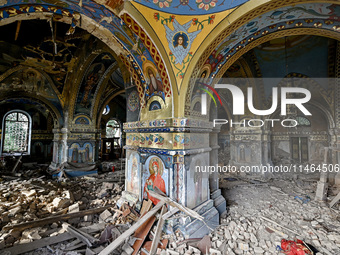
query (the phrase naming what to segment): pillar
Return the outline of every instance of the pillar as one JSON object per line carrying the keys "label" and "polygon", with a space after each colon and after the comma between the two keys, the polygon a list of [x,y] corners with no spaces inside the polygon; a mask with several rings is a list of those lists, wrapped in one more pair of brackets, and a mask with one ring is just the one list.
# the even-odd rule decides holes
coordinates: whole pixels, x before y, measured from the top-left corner
{"label": "pillar", "polygon": [[[214,205],[218,211],[220,215],[226,211],[226,201],[222,194],[221,190],[219,188],[219,177],[220,173],[217,171],[210,173],[209,178],[209,182],[211,198],[214,202]],[[218,134],[220,131],[221,126],[220,125],[213,128],[210,134],[209,144],[211,149],[210,154],[210,166],[218,166],[218,150],[220,147],[218,144]]]}
{"label": "pillar", "polygon": [[[124,123],[124,130],[126,133],[126,189],[125,191],[141,199],[146,198],[153,199],[146,193],[146,187],[151,188],[155,185],[170,198],[183,205],[194,210],[205,218],[205,222],[213,229],[219,225],[219,212],[216,206],[224,203],[220,201],[221,193],[218,187],[218,175],[214,174],[214,179],[210,178],[207,168],[213,162],[216,167],[218,161],[217,154],[217,138],[218,128],[213,133],[212,123],[200,120],[192,120],[184,118],[167,118],[144,121]],[[185,216],[175,220],[171,223],[174,231],[181,231],[186,238],[199,238],[209,233],[209,228],[200,221]],[[129,195],[124,195],[123,199],[129,200]],[[213,200],[212,196],[212,191],[216,192]],[[152,181],[158,178],[158,184]]]}

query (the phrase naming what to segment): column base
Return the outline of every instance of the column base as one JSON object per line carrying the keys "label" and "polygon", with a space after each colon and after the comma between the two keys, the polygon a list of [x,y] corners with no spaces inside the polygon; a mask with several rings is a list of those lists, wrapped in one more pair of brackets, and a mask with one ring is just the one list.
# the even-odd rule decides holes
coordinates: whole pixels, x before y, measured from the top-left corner
{"label": "column base", "polygon": [[215,229],[219,224],[219,213],[215,207],[213,200],[208,200],[196,208],[192,209],[199,214],[204,217],[204,223],[200,220],[188,217],[183,217],[174,225],[173,229],[175,232],[180,231],[183,235],[185,239],[194,238],[201,238],[210,233],[211,229]]}
{"label": "column base", "polygon": [[328,188],[328,184],[329,183],[325,182],[318,181],[317,187],[316,191],[315,200],[320,201],[326,201]]}
{"label": "column base", "polygon": [[226,202],[225,198],[221,195],[221,189],[218,189],[211,193],[211,198],[214,202],[214,206],[217,210],[219,213],[219,215],[222,215],[226,210]]}

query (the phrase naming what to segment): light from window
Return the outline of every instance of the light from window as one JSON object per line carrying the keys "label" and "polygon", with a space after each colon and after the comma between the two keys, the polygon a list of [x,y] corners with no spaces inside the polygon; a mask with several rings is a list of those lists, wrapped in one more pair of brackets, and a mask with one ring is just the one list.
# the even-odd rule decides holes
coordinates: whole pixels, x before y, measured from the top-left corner
{"label": "light from window", "polygon": [[304,117],[298,116],[297,115],[296,120],[299,126],[311,126],[311,125],[310,121],[306,118]]}
{"label": "light from window", "polygon": [[103,110],[102,114],[105,115],[106,115],[110,112],[110,108],[107,104]]}
{"label": "light from window", "polygon": [[29,154],[30,134],[30,119],[28,114],[23,112],[15,111],[5,115],[4,119],[2,139],[3,142],[2,151],[3,154]]}
{"label": "light from window", "polygon": [[111,120],[107,122],[106,127],[106,138],[109,138],[120,137],[120,127],[119,123],[115,120]]}

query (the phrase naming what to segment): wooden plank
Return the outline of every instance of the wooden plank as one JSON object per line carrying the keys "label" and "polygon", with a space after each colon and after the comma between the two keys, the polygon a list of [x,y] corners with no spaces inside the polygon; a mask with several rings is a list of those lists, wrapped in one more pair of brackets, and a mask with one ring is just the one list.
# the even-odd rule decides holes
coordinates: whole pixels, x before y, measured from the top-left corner
{"label": "wooden plank", "polygon": [[279,224],[274,221],[271,220],[265,217],[261,216],[259,217],[264,220],[265,220],[274,224],[281,227],[282,228],[298,236],[300,236],[300,234],[294,231]]}
{"label": "wooden plank", "polygon": [[[33,242],[24,244],[16,245],[7,249],[3,250],[4,254],[7,252],[12,255],[20,254],[34,250],[40,248],[53,244],[65,241],[67,241],[74,238],[73,236],[68,233],[65,232],[56,236],[44,238]],[[104,228],[105,227],[105,223],[100,223],[87,227],[79,229],[87,233],[94,233]]]}
{"label": "wooden plank", "polygon": [[136,230],[134,235],[133,237],[137,239],[133,245],[132,247],[134,250],[135,251],[131,254],[133,255],[136,255],[139,251],[143,244],[147,236],[154,224],[156,220],[156,217],[154,216],[150,217],[145,223]]}
{"label": "wooden plank", "polygon": [[204,217],[203,217],[196,212],[176,202],[168,197],[165,197],[153,191],[149,190],[148,189],[148,193],[153,197],[162,201],[163,201],[168,204],[179,209],[181,211],[192,217],[197,219],[205,223],[204,221]]}
{"label": "wooden plank", "polygon": [[337,196],[330,202],[330,208],[334,206],[340,199],[340,191]]}
{"label": "wooden plank", "polygon": [[174,214],[178,212],[180,210],[177,208],[172,208],[169,212],[165,213],[162,217],[164,221],[165,220],[172,216]]}
{"label": "wooden plank", "polygon": [[81,241],[89,247],[92,247],[94,244],[99,242],[99,240],[93,237],[87,233],[83,232],[82,231],[77,229],[73,227],[69,224],[64,222],[63,224],[63,228],[67,230],[66,231],[76,238]]}
{"label": "wooden plank", "polygon": [[15,40],[16,42],[19,34],[19,33],[21,25],[21,22],[23,21],[19,20],[18,19],[17,24],[15,36]]}
{"label": "wooden plank", "polygon": [[167,210],[165,205],[163,205],[160,216],[158,222],[156,230],[153,241],[150,249],[150,253],[151,255],[155,254],[158,246],[162,231],[164,224],[165,221],[164,220],[162,217],[165,213]]}
{"label": "wooden plank", "polygon": [[[146,241],[142,249],[141,250],[141,255],[147,255],[152,254],[148,251],[150,251],[152,243],[152,241]],[[159,244],[158,242],[158,246],[157,248],[163,249],[165,250],[168,244],[168,239],[163,239]]]}
{"label": "wooden plank", "polygon": [[10,226],[6,225],[3,229],[4,230],[8,230],[12,229],[16,231],[22,231],[29,228],[33,228],[46,225],[49,224],[59,221],[64,221],[69,219],[82,217],[86,215],[89,215],[99,213],[107,209],[113,207],[111,206],[105,206],[107,207],[103,207],[92,209],[87,210],[73,213],[61,215],[49,217],[37,220],[23,223],[15,225]]}
{"label": "wooden plank", "polygon": [[142,206],[141,210],[140,211],[140,217],[141,217],[152,208],[152,201],[150,200],[144,200]]}
{"label": "wooden plank", "polygon": [[98,254],[101,255],[108,255],[113,251],[123,242],[141,226],[150,218],[155,214],[156,214],[159,209],[164,205],[164,201],[160,201],[154,208],[147,213],[137,222],[126,231],[109,245],[103,250]]}

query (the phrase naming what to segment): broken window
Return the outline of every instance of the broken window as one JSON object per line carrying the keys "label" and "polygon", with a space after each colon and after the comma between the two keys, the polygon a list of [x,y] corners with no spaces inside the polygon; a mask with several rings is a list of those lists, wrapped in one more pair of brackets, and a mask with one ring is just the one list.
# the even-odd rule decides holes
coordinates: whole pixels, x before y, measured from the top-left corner
{"label": "broken window", "polygon": [[31,119],[28,113],[23,111],[15,110],[16,111],[11,111],[6,114],[3,119],[3,129],[1,143],[2,141],[1,152],[2,155],[29,155],[30,153],[31,124]]}
{"label": "broken window", "polygon": [[121,131],[119,122],[116,120],[109,120],[106,125],[106,138],[115,138],[114,141],[114,146],[119,146],[120,144]]}

